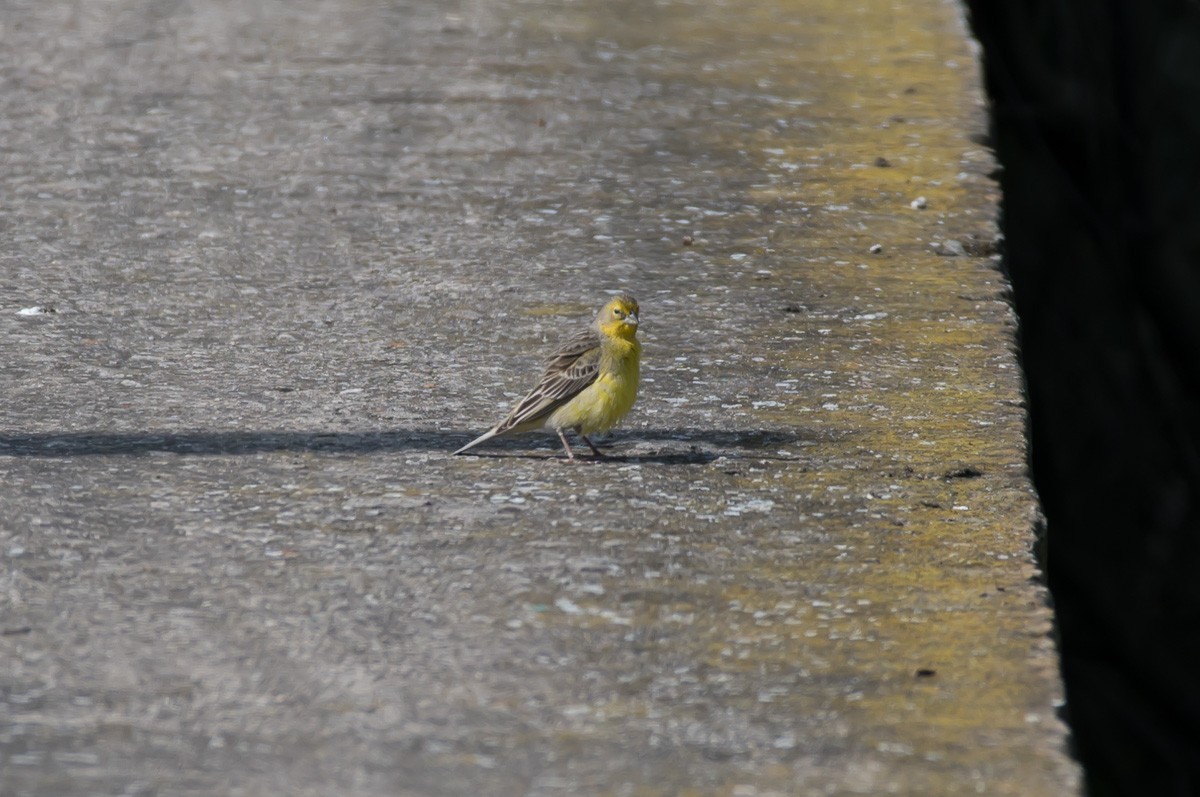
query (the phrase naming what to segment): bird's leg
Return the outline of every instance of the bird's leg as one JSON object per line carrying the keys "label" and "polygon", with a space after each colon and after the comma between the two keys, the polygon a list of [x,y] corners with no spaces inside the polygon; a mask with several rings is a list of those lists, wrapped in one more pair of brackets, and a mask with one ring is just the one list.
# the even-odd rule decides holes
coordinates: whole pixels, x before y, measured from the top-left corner
{"label": "bird's leg", "polygon": [[557,433],[567,455],[568,460],[573,461],[575,458],[564,433],[562,429],[556,429]]}
{"label": "bird's leg", "polygon": [[596,458],[607,458],[586,435],[582,434],[578,429],[576,430],[579,435],[590,448]]}

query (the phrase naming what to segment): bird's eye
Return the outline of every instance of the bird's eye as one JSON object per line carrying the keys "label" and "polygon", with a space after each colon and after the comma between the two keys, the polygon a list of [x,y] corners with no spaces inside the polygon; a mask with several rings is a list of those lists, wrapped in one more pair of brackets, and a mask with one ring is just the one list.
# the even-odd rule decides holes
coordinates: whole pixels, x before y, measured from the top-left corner
{"label": "bird's eye", "polygon": [[625,318],[625,312],[618,308],[614,308],[613,313],[616,317],[621,318]]}

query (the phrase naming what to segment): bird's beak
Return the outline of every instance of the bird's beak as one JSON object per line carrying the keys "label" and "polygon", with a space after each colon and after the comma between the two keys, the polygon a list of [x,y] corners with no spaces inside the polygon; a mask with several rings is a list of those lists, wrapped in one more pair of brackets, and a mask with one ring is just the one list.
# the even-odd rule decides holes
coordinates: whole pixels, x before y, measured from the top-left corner
{"label": "bird's beak", "polygon": [[631,313],[626,316],[625,322],[635,327],[638,326],[639,322],[638,315],[635,313]]}

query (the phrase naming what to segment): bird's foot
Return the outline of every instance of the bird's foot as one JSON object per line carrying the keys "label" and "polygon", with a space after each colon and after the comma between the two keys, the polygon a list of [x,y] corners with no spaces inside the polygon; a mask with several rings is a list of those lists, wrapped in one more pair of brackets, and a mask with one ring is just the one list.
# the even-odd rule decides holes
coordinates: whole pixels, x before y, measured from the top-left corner
{"label": "bird's foot", "polygon": [[589,438],[589,437],[580,433],[580,436],[590,448],[593,454],[593,459],[608,459],[609,457],[597,448],[597,447]]}

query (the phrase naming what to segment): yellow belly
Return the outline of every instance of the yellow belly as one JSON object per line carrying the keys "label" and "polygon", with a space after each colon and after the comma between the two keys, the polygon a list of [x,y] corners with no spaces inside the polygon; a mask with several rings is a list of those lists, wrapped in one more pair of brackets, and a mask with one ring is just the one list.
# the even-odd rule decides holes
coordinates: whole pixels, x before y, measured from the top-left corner
{"label": "yellow belly", "polygon": [[546,427],[554,429],[579,429],[585,436],[610,430],[633,406],[637,396],[639,369],[636,357],[630,359],[611,372],[602,371],[597,380],[573,399],[558,409],[547,418]]}

